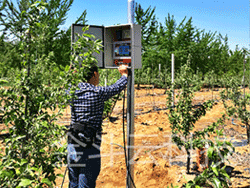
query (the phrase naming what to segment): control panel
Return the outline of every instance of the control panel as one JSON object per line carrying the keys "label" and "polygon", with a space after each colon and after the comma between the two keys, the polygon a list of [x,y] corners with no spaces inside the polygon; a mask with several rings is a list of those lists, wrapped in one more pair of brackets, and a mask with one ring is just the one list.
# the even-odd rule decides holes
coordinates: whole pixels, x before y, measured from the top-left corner
{"label": "control panel", "polygon": [[[136,24],[124,24],[126,25],[103,26],[90,26],[88,31],[86,33],[94,35],[98,39],[102,39],[104,48],[100,54],[94,54],[98,62],[98,66],[101,68],[117,68],[121,64],[125,64],[129,66],[134,66],[135,69],[141,69],[141,26]],[[82,29],[85,25],[80,25],[72,24],[72,42],[76,41],[75,33],[82,35]]]}

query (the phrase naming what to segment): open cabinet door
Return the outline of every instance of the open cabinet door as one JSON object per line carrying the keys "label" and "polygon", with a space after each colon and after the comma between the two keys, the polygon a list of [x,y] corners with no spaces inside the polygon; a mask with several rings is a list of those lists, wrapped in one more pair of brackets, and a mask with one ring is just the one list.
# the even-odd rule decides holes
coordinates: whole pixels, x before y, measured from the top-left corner
{"label": "open cabinet door", "polygon": [[[95,40],[97,39],[101,39],[103,42],[102,46],[103,45],[104,47],[104,26],[98,26],[90,25],[88,30],[85,32],[88,34],[94,35],[96,37]],[[79,33],[77,34],[82,35],[83,33],[82,28],[86,26],[87,25],[73,24],[72,23],[71,45],[78,40],[76,33]],[[100,68],[105,68],[104,63],[104,54],[102,50],[100,53],[101,54],[95,53],[94,52],[94,56],[98,62],[97,66]]]}

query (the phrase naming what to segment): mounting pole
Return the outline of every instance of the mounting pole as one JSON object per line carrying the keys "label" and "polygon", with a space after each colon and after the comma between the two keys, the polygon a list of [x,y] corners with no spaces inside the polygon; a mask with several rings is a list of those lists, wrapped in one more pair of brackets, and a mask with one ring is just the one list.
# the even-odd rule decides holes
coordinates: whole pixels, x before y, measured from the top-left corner
{"label": "mounting pole", "polygon": [[159,79],[161,75],[161,64],[159,64]]}
{"label": "mounting pole", "polygon": [[174,107],[174,101],[175,103],[174,99],[175,101],[174,92],[174,60],[175,62],[174,58],[174,54],[172,54],[171,57],[172,66],[171,66],[172,80],[172,107]]}
{"label": "mounting pole", "polygon": [[[245,71],[246,71],[245,64],[246,64],[246,59],[244,54],[244,60],[243,60],[243,69],[244,69],[244,72],[243,72],[243,90],[244,92],[243,92],[244,93],[244,100],[245,100]],[[246,105],[244,106],[244,110],[246,110]],[[245,103],[246,104],[246,103]]]}
{"label": "mounting pole", "polygon": [[[132,50],[131,59],[131,69],[129,69],[128,79],[127,90],[127,165],[128,163],[127,176],[126,187],[129,188],[133,188],[133,184],[131,178],[134,179],[134,167],[133,163],[134,147],[134,71],[135,57],[134,50]],[[134,0],[128,0],[128,23],[133,25],[134,21],[134,7],[135,3]],[[132,41],[132,49],[134,46],[134,41]]]}

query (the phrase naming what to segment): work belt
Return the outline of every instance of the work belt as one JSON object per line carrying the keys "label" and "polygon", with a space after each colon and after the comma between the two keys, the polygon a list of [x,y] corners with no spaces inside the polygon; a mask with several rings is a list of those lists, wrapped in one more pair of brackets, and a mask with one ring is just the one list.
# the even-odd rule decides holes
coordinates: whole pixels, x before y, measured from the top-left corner
{"label": "work belt", "polygon": [[72,144],[78,144],[83,147],[87,147],[87,148],[91,147],[94,142],[95,142],[97,133],[97,128],[86,123],[71,123],[70,126],[70,128],[68,132],[68,142]]}

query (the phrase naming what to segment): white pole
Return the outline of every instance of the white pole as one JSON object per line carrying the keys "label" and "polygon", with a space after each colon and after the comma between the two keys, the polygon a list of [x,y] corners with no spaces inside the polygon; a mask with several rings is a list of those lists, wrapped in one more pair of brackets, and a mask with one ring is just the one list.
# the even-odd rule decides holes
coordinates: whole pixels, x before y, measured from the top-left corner
{"label": "white pole", "polygon": [[107,78],[105,78],[105,87],[107,87]]}
{"label": "white pole", "polygon": [[159,64],[159,75],[160,77],[161,69],[161,64]]}
{"label": "white pole", "polygon": [[134,12],[135,8],[135,1],[133,0],[128,0],[128,23],[133,24],[134,22],[134,18],[135,18],[134,14],[135,10]]}
{"label": "white pole", "polygon": [[[135,59],[134,48],[135,44],[133,31],[132,33],[131,31],[131,36],[132,44],[131,42],[132,47],[131,60],[131,68],[129,71],[128,77],[127,94],[127,162],[128,166],[127,175],[127,188],[133,188],[134,170],[133,160],[134,152],[134,69]],[[128,0],[128,23],[131,24],[131,30],[133,30],[134,18],[134,7],[135,1],[133,0]]]}
{"label": "white pole", "polygon": [[172,64],[172,67],[171,65],[172,69],[171,73],[172,75],[172,107],[174,107],[174,99],[175,101],[174,94],[174,86],[173,88],[174,80],[174,54],[172,54],[172,59],[171,57],[172,61],[171,60]]}

